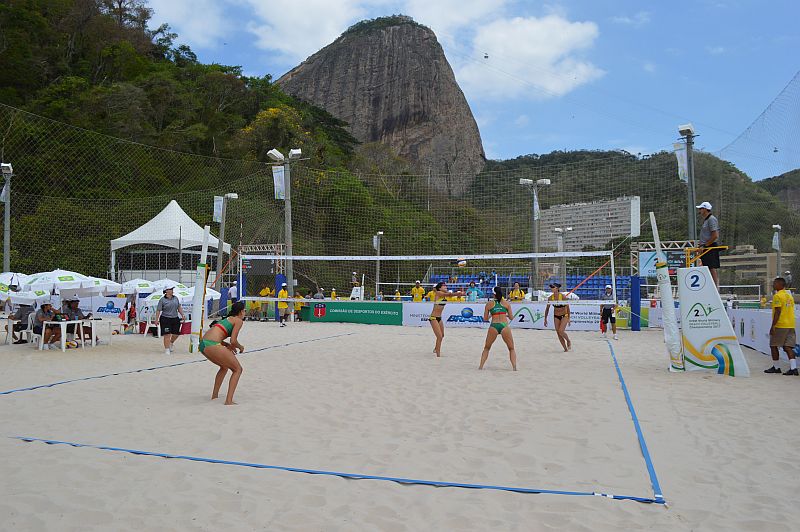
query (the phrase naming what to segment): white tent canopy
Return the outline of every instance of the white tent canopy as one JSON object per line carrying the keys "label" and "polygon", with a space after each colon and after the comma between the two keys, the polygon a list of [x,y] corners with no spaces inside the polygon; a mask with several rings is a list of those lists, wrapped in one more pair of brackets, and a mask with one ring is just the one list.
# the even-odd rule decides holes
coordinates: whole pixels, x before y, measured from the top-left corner
{"label": "white tent canopy", "polygon": [[[203,243],[204,229],[185,213],[176,201],[172,200],[159,214],[143,225],[128,234],[111,241],[111,251],[113,252],[121,248],[139,244],[147,244],[158,245],[176,249],[182,249],[201,246]],[[210,248],[218,249],[218,240],[215,236],[210,235],[208,244]],[[230,253],[230,244],[224,243],[223,248],[225,253]]]}

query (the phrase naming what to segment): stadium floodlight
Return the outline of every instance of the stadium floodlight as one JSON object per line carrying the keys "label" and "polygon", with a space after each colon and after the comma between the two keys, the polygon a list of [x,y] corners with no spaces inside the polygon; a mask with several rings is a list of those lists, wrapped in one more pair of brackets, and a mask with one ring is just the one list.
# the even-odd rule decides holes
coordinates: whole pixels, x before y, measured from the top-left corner
{"label": "stadium floodlight", "polygon": [[781,231],[782,230],[782,226],[777,224],[773,224],[775,225],[772,225],[772,228],[777,231]]}
{"label": "stadium floodlight", "polygon": [[228,193],[224,195],[225,198],[232,199],[237,199],[239,198],[237,193]]}
{"label": "stadium floodlight", "polygon": [[524,178],[520,178],[519,180],[519,184],[522,185],[529,186],[533,185],[534,181],[531,179]]}
{"label": "stadium floodlight", "polygon": [[536,184],[540,186],[547,186],[551,184],[551,180],[549,179],[543,178],[536,181]]}
{"label": "stadium floodlight", "polygon": [[681,136],[685,137],[690,136],[695,136],[695,131],[692,123],[688,123],[683,125],[678,126],[678,131]]}
{"label": "stadium floodlight", "polygon": [[276,149],[272,149],[267,152],[267,154],[271,160],[279,163],[283,163],[285,159],[284,155],[278,150]]}
{"label": "stadium floodlight", "polygon": [[302,150],[298,148],[299,149],[290,149],[288,158],[291,160],[300,158],[302,154]]}
{"label": "stadium floodlight", "polygon": [[12,175],[13,173],[13,169],[11,164],[9,163],[2,163],[0,166],[3,176]]}

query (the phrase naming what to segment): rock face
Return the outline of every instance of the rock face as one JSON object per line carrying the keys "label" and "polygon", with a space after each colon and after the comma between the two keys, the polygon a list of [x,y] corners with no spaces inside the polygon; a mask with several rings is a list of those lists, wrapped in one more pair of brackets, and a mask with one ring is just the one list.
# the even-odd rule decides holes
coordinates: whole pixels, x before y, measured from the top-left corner
{"label": "rock face", "polygon": [[476,122],[434,32],[404,16],[394,16],[357,23],[335,40],[276,81],[285,92],[319,106],[338,118],[349,123],[351,132],[360,142],[379,142],[389,145],[401,156],[412,162],[420,173],[444,174],[443,178],[434,180],[454,196],[462,194],[485,165],[485,156]]}

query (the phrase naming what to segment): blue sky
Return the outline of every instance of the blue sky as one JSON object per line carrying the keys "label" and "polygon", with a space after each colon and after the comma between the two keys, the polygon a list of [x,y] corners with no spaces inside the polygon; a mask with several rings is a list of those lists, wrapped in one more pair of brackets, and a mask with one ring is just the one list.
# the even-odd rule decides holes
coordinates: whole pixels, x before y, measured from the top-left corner
{"label": "blue sky", "polygon": [[[797,29],[800,7],[797,1],[701,0],[671,2],[566,0],[561,2],[532,2],[497,0],[149,0],[155,12],[153,24],[169,23],[182,42],[190,45],[201,61],[241,65],[247,75],[271,74],[275,79],[333,40],[349,26],[361,19],[403,13],[434,29],[477,120],[488,158],[501,159],[561,149],[618,149],[645,154],[670,149],[677,136],[676,125],[691,121],[696,126],[698,147],[715,153],[730,143],[756,119],[800,69],[800,33]],[[742,153],[735,162],[755,178],[765,177],[764,160],[772,150],[764,150],[759,160]],[[767,166],[776,173],[788,170],[777,163]]]}

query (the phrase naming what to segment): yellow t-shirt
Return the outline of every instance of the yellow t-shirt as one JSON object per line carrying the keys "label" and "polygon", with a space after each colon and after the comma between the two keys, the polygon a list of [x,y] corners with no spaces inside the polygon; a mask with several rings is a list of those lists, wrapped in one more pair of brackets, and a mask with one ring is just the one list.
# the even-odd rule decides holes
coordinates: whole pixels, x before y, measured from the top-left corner
{"label": "yellow t-shirt", "polygon": [[772,304],[773,309],[780,308],[781,312],[780,316],[775,326],[777,328],[795,328],[794,303],[792,295],[787,290],[783,289],[774,294]]}
{"label": "yellow t-shirt", "polygon": [[269,287],[264,287],[259,293],[260,296],[265,297],[269,297],[272,292]]}
{"label": "yellow t-shirt", "polygon": [[332,290],[330,294],[330,298],[332,299],[336,299],[337,297],[336,291],[334,290]]}
{"label": "yellow t-shirt", "polygon": [[[288,298],[288,291],[285,289],[281,289],[278,294],[278,298]],[[288,302],[283,301],[279,301],[278,304],[278,308],[281,309],[285,309],[289,307]]]}
{"label": "yellow t-shirt", "polygon": [[422,301],[423,298],[425,294],[425,291],[423,287],[416,287],[416,286],[411,289],[412,301],[417,302]]}
{"label": "yellow t-shirt", "polygon": [[434,300],[435,292],[436,291],[432,290],[428,292],[425,297],[427,300],[432,301]]}
{"label": "yellow t-shirt", "polygon": [[296,293],[295,298],[296,299],[300,301],[294,303],[294,310],[299,311],[303,306],[303,299],[301,295]]}
{"label": "yellow t-shirt", "polygon": [[519,289],[515,289],[510,292],[509,297],[510,301],[523,301],[525,297],[525,294],[523,290]]}

